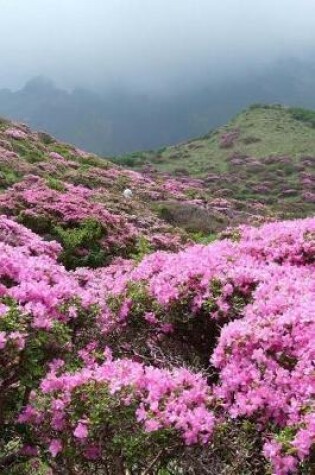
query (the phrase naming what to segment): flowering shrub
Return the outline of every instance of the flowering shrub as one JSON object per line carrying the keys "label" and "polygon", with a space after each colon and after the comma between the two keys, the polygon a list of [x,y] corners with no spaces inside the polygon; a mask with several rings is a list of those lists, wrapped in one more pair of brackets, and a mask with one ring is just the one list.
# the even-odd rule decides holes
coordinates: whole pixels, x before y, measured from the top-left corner
{"label": "flowering shrub", "polygon": [[37,235],[28,229],[7,218],[4,214],[0,218],[0,241],[2,245],[5,244],[17,249],[24,254],[31,256],[47,256],[56,260],[62,249],[61,246],[55,241],[44,241]]}
{"label": "flowering shrub", "polygon": [[[2,241],[0,247],[1,288],[0,353],[1,366],[0,379],[1,395],[0,399],[2,428],[1,451],[7,450],[6,440],[17,424],[36,423],[30,439],[38,446],[34,449],[19,448],[18,457],[39,454],[49,440],[49,451],[53,459],[69,443],[65,454],[67,468],[71,462],[66,457],[74,458],[71,443],[77,441],[79,458],[83,456],[85,460],[105,458],[104,450],[113,443],[111,434],[105,445],[100,448],[98,437],[108,424],[112,433],[121,430],[123,440],[119,440],[119,432],[111,450],[115,459],[123,449],[128,460],[138,456],[146,445],[150,457],[150,445],[154,442],[153,451],[169,440],[170,446],[183,446],[181,438],[190,443],[207,440],[211,433],[213,425],[213,417],[206,409],[208,388],[206,380],[183,369],[171,371],[150,368],[128,360],[112,360],[109,351],[105,351],[106,361],[100,364],[101,355],[97,355],[102,341],[102,320],[98,320],[99,312],[93,292],[87,292],[81,284],[85,270],[72,275],[54,261],[61,247],[56,243],[46,243],[30,231],[2,216],[0,223]],[[32,406],[35,399],[35,390],[48,365],[52,368],[40,384],[43,394],[51,395],[48,412],[43,412],[43,400],[40,404],[41,411]],[[95,435],[83,444],[88,435],[87,426],[84,422],[88,410]],[[76,423],[72,414],[80,393],[86,407],[78,410]],[[135,424],[139,424],[135,450],[128,449],[128,443],[133,443]],[[72,442],[64,431],[74,423]],[[57,377],[56,371],[60,371],[64,365],[71,372]],[[67,438],[62,443],[56,435],[62,430]],[[200,425],[199,429],[192,424],[197,417]],[[17,418],[17,411],[30,402]],[[178,431],[180,437],[174,439],[173,429]],[[114,421],[109,411],[117,411]],[[64,414],[59,404],[62,399],[64,403]],[[98,407],[94,407],[95,397],[99,399]],[[146,432],[159,432],[147,437]],[[97,359],[90,354],[94,348]],[[39,442],[36,438],[40,423]],[[57,387],[60,393],[55,400]],[[33,252],[36,244],[39,252]],[[179,415],[176,404],[182,410]]]}
{"label": "flowering shrub", "polygon": [[[176,179],[166,175],[142,174],[112,166],[96,157],[31,131],[26,127],[6,124],[0,136],[0,185],[3,190],[0,199],[0,256],[0,472],[15,475],[19,472],[45,475],[66,474],[153,475],[191,473],[262,475],[312,474],[314,466],[315,417],[314,404],[315,319],[314,308],[315,284],[315,219],[271,223],[258,227],[243,226],[228,229],[211,245],[189,245],[181,233],[161,220],[143,202],[150,203],[155,210],[163,203],[199,210],[200,215],[218,219],[218,230],[225,223],[243,222],[242,213],[264,217],[267,208],[260,203],[241,204],[233,199],[218,197],[227,193],[227,175],[209,175],[206,182],[186,177]],[[235,167],[249,166],[257,170],[263,168],[267,160],[235,156],[230,163]],[[219,136],[221,148],[232,147],[240,134],[236,129]],[[311,193],[311,174],[301,171],[306,193]],[[135,192],[128,204],[120,197],[127,186]],[[287,157],[281,157],[282,163],[292,167]],[[277,166],[280,158],[268,157]],[[268,181],[260,185],[270,188]],[[20,181],[24,174],[33,174]]]}
{"label": "flowering shrub", "polygon": [[104,198],[103,193],[95,192],[85,187],[65,183],[51,177],[47,180],[34,176],[28,176],[23,181],[16,184],[5,192],[0,198],[0,209],[8,215],[15,216],[18,221],[29,227],[35,232],[46,237],[55,239],[63,245],[63,251],[60,258],[67,268],[74,268],[80,266],[98,267],[107,263],[115,257],[120,256],[126,257],[137,253],[138,244],[144,238],[148,243],[151,250],[158,249],[176,250],[182,246],[182,239],[180,235],[170,233],[169,227],[150,222],[147,218],[129,216],[111,212],[103,202]]}
{"label": "flowering shrub", "polygon": [[232,147],[239,136],[239,131],[238,129],[235,129],[222,133],[219,139],[219,144],[221,148],[228,148]]}
{"label": "flowering shrub", "polygon": [[[155,363],[166,361],[156,359],[156,346],[166,350],[170,361],[175,341],[181,340],[181,346],[175,345],[176,355],[197,366],[204,364],[214,347],[211,363],[220,380],[212,387],[214,397],[222,403],[229,417],[247,417],[256,421],[265,440],[264,453],[271,460],[276,474],[289,473],[296,470],[298,464],[310,455],[315,440],[314,425],[314,406],[315,384],[313,363],[315,359],[314,335],[315,327],[314,301],[315,291],[314,270],[315,246],[315,219],[267,224],[259,229],[240,227],[237,242],[226,240],[207,246],[195,246],[176,254],[156,253],[144,259],[136,268],[128,270],[117,277],[109,301],[111,316],[122,329],[122,338],[127,339],[127,350]],[[138,347],[135,335],[140,328],[146,338]]]}
{"label": "flowering shrub", "polygon": [[270,426],[268,439],[273,436],[271,441],[265,443],[264,454],[271,459],[276,473],[287,473],[309,454],[315,439],[314,411],[315,407],[315,385],[313,364],[315,360],[315,349],[314,342],[315,322],[313,305],[315,292],[314,268],[289,268],[271,271],[269,280],[261,283],[255,292],[254,302],[248,306],[241,321],[232,322],[222,330],[219,343],[212,357],[212,363],[219,369],[221,382],[216,391],[216,395],[223,399],[232,417],[255,417],[260,424]]}
{"label": "flowering shrub", "polygon": [[11,127],[6,130],[5,133],[7,136],[16,140],[22,140],[27,138],[27,133],[26,133],[22,130],[18,128]]}
{"label": "flowering shrub", "polygon": [[[62,473],[71,473],[80,467],[80,473],[93,473],[100,465],[115,475],[129,469],[139,474],[154,462],[155,471],[172,463],[192,445],[210,447],[224,421],[248,419],[260,436],[264,455],[271,463],[275,474],[296,473],[301,464],[306,468],[314,446],[314,395],[315,323],[313,303],[315,293],[314,270],[314,219],[268,224],[258,229],[241,226],[234,240],[225,239],[206,246],[196,245],[176,254],[157,252],[139,262],[118,260],[108,267],[94,270],[84,269],[68,272],[56,262],[61,249],[57,242],[45,242],[31,231],[3,216],[0,221],[1,316],[0,320],[1,398],[3,436],[0,442],[0,450],[20,460],[35,457],[52,467],[59,466]],[[20,441],[14,455],[10,454],[10,436]],[[184,369],[187,363],[196,370]],[[0,465],[6,467],[4,457]]]}
{"label": "flowering shrub", "polygon": [[[63,362],[55,362],[41,385],[42,395],[38,406],[36,398],[21,413],[19,420],[34,426],[35,435],[40,446],[44,437],[52,458],[57,458],[59,466],[67,466],[66,460],[71,458],[74,463],[84,457],[86,461],[97,463],[101,462],[114,474],[115,460],[120,459],[119,469],[123,472],[126,466],[134,466],[141,470],[152,456],[156,456],[157,449],[174,450],[180,451],[185,444],[207,443],[212,433],[214,426],[214,417],[208,407],[210,401],[209,390],[206,379],[183,368],[176,369],[172,371],[148,367],[127,359],[113,360],[108,349],[105,353],[105,362],[98,364],[89,351],[81,351],[86,367],[74,373],[64,372],[62,368]],[[93,344],[88,348],[93,350]]]}
{"label": "flowering shrub", "polygon": [[65,184],[63,190],[48,187],[43,179],[31,175],[26,180],[15,185],[0,198],[0,208],[8,214],[17,216],[18,220],[36,232],[57,239],[63,246],[62,260],[70,268],[80,265],[89,265],[93,267],[101,265],[114,255],[128,253],[128,247],[132,247],[135,242],[137,235],[136,229],[122,218],[107,211],[104,205],[93,201],[93,193],[87,188]]}
{"label": "flowering shrub", "polygon": [[[0,453],[6,452],[6,444],[17,434],[16,429],[17,416],[22,406],[26,404],[31,393],[45,373],[47,364],[51,359],[63,356],[67,359],[68,353],[74,350],[74,334],[78,334],[80,326],[77,322],[84,321],[87,326],[91,328],[95,310],[87,298],[83,299],[82,291],[77,281],[61,266],[55,261],[61,249],[57,242],[44,242],[36,235],[22,226],[2,216],[0,222],[0,367],[0,389],[1,424]],[[78,341],[75,347],[80,346]]]}

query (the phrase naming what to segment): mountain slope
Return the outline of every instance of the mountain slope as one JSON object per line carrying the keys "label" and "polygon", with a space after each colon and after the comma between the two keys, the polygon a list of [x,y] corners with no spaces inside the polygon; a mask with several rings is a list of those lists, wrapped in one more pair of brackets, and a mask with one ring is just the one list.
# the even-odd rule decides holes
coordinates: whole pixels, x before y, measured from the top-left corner
{"label": "mountain slope", "polygon": [[[68,269],[79,265],[96,267],[106,264],[116,257],[136,257],[146,252],[160,249],[172,250],[181,249],[190,238],[207,237],[222,231],[228,226],[264,220],[273,215],[269,207],[254,200],[245,203],[234,199],[224,199],[215,197],[203,180],[152,173],[141,173],[121,168],[109,161],[83,151],[71,145],[59,142],[47,134],[33,131],[25,125],[13,123],[3,119],[0,124],[0,212],[13,217],[47,239],[57,239],[64,248],[62,259]],[[126,188],[133,190],[133,197],[130,201],[124,198],[123,193]]]}
{"label": "mountain slope", "polygon": [[117,159],[118,162],[140,169],[150,164],[159,172],[167,172],[176,175],[187,175],[201,177],[206,181],[209,190],[217,196],[232,197],[241,200],[256,200],[273,205],[276,209],[296,207],[307,214],[315,209],[315,179],[314,175],[315,163],[315,113],[306,110],[287,108],[280,106],[262,106],[256,105],[237,115],[227,126],[218,129],[201,138],[153,152],[134,154]]}

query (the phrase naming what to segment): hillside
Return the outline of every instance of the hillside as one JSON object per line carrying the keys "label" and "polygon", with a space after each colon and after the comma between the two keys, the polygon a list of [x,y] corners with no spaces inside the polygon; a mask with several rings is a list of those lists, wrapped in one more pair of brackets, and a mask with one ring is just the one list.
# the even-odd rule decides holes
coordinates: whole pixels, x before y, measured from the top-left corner
{"label": "hillside", "polygon": [[[71,236],[64,235],[62,229],[67,228],[67,220],[79,229],[86,218],[102,216],[107,235],[108,221],[113,214],[112,233],[120,227],[126,228],[125,243],[117,246],[117,254],[124,257],[136,252],[136,248],[146,245],[151,249],[175,249],[188,239],[216,234],[227,227],[247,222],[258,222],[267,218],[276,216],[270,208],[255,199],[244,202],[231,198],[220,198],[218,194],[213,193],[205,181],[187,177],[175,177],[165,174],[147,172],[143,174],[116,166],[111,162],[80,150],[73,146],[62,143],[45,133],[33,131],[25,125],[11,123],[3,119],[0,125],[0,188],[3,192],[0,196],[0,210],[11,215],[17,215],[20,222],[31,222],[30,211],[24,212],[30,207],[34,210],[34,214],[43,215],[48,223],[37,223],[33,216],[32,228],[36,231],[40,229],[63,242],[68,242]],[[65,216],[63,221],[56,218],[57,210],[53,211],[51,201],[58,209],[68,199],[73,200],[73,207],[83,207],[80,220]],[[129,201],[123,198],[123,192],[126,187],[133,189],[134,197]],[[32,190],[34,196],[25,196],[24,189]],[[110,249],[114,246],[116,239],[112,238]],[[99,240],[103,239],[104,230],[100,233]]]}
{"label": "hillside", "polygon": [[170,173],[177,176],[191,176],[203,179],[209,192],[216,196],[228,198],[232,197],[241,201],[256,200],[269,205],[276,210],[305,215],[315,210],[315,179],[314,175],[315,163],[315,112],[299,109],[286,108],[281,106],[258,106],[253,106],[236,116],[228,125],[211,132],[203,137],[153,152],[132,154],[116,159],[117,162],[136,169],[142,169],[150,164],[157,171]]}
{"label": "hillside", "polygon": [[[0,473],[7,475],[182,475],[188,473],[192,475],[313,475],[315,443],[314,404],[315,315],[314,308],[315,219],[311,217],[292,221],[275,221],[279,217],[272,206],[257,201],[218,197],[205,179],[191,177],[177,177],[148,170],[144,173],[128,170],[26,126],[1,119],[0,127]],[[224,134],[233,134],[233,141],[241,139],[233,127]],[[132,189],[133,197],[126,198],[123,193],[126,188]],[[297,216],[302,210],[291,208]]]}

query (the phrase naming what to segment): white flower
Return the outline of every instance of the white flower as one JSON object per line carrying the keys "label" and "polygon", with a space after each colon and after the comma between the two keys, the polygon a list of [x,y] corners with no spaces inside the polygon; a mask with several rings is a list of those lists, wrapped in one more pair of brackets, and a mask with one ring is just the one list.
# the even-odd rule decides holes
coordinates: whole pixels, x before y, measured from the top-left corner
{"label": "white flower", "polygon": [[127,188],[127,189],[124,190],[123,194],[124,198],[129,199],[131,199],[133,195],[133,194],[132,190]]}

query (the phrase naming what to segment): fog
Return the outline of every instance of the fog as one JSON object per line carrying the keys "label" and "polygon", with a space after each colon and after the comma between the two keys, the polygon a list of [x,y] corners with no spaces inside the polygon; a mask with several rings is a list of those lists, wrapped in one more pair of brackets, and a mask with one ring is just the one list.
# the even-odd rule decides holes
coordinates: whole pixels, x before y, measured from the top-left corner
{"label": "fog", "polygon": [[162,94],[194,87],[199,84],[210,84],[248,75],[284,58],[298,58],[312,54],[315,43],[315,2],[310,0],[87,0],[0,0],[0,59],[0,86],[18,90],[30,77],[44,75],[51,78],[61,87],[67,88],[84,87],[92,89],[121,88]]}

